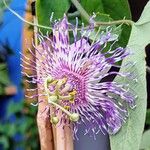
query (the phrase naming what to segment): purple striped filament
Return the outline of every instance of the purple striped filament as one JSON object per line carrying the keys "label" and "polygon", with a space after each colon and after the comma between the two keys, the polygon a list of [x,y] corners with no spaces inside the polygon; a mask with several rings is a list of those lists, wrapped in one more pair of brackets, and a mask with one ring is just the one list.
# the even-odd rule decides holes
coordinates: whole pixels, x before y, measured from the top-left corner
{"label": "purple striped filament", "polygon": [[[104,133],[107,132],[110,134],[114,134],[118,132],[122,125],[126,120],[128,116],[127,105],[133,109],[135,106],[135,100],[136,96],[130,91],[128,85],[126,84],[123,85],[114,81],[107,81],[103,79],[107,77],[113,75],[121,76],[123,78],[127,78],[131,73],[123,73],[115,71],[110,70],[111,67],[118,67],[117,62],[121,61],[129,55],[129,52],[127,48],[117,47],[119,48],[113,48],[113,44],[117,41],[117,36],[115,36],[109,31],[104,32],[97,36],[96,41],[93,41],[91,45],[87,36],[85,39],[84,35],[90,35],[93,30],[91,26],[83,32],[86,33],[80,35],[80,39],[77,39],[77,24],[75,27],[68,22],[66,16],[60,21],[54,23],[53,30],[53,37],[51,38],[43,35],[39,35],[39,40],[43,50],[41,51],[35,46],[36,53],[41,57],[36,57],[30,49],[30,51],[36,60],[33,64],[38,64],[37,66],[27,63],[28,59],[26,56],[23,56],[23,60],[26,65],[27,66],[23,66],[26,70],[30,69],[34,70],[38,70],[38,76],[30,76],[25,72],[22,73],[29,77],[33,78],[32,79],[31,83],[36,83],[40,84],[40,88],[44,90],[46,95],[48,99],[49,104],[54,106],[56,109],[54,116],[54,119],[51,115],[52,121],[55,124],[63,122],[67,124],[69,118],[69,123],[72,122],[75,135],[78,129],[78,124],[83,123],[86,128],[85,133],[96,134],[100,131]],[[70,41],[68,31],[70,27],[72,28],[74,37],[74,43],[70,45]],[[63,113],[60,121],[57,117],[59,110],[62,110]],[[111,45],[108,50],[104,52],[104,50],[110,43]],[[32,92],[34,89],[29,90]],[[37,96],[42,96],[40,95],[34,95]]]}

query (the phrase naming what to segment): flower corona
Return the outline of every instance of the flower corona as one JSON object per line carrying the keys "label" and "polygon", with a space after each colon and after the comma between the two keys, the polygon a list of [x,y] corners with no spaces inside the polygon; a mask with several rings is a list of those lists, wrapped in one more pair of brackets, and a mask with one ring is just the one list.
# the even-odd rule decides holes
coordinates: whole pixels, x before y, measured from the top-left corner
{"label": "flower corona", "polygon": [[[55,22],[53,26],[52,37],[46,36],[39,34],[39,41],[43,51],[34,46],[35,50],[39,57],[30,50],[35,59],[33,62],[35,66],[27,63],[28,59],[25,55],[21,56],[23,61],[26,66],[23,65],[24,69],[33,69],[37,71],[38,75],[33,77],[32,82],[40,85],[44,92],[47,98],[48,105],[55,107],[56,110],[54,114],[50,116],[51,120],[51,123],[56,124],[69,122],[73,124],[73,130],[75,135],[78,129],[78,124],[83,123],[85,126],[85,133],[92,133],[96,134],[100,131],[104,133],[114,134],[118,132],[122,125],[126,120],[128,116],[127,105],[131,108],[135,108],[135,100],[136,96],[130,91],[128,85],[119,83],[115,81],[110,81],[106,78],[113,75],[121,76],[123,78],[127,78],[131,73],[123,73],[111,70],[112,67],[119,67],[118,63],[128,56],[129,54],[128,48],[116,47],[114,48],[113,44],[118,41],[118,37],[109,30],[101,33],[95,34],[95,39],[92,43],[89,39],[90,34],[94,32],[91,24],[88,29],[81,29],[80,37],[78,40],[78,23],[74,26],[68,22],[66,15],[62,20]],[[70,27],[73,31],[74,42],[71,45],[71,38],[69,38],[69,29]],[[62,115],[58,120],[58,112],[62,110]],[[29,77],[29,75],[25,72],[22,73]],[[39,94],[34,96],[40,96]]]}

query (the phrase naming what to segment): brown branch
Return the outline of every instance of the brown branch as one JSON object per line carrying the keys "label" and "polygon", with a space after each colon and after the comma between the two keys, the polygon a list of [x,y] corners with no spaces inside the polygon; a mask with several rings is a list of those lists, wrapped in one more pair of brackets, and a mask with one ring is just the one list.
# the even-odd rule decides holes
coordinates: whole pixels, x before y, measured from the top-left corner
{"label": "brown branch", "polygon": [[[41,113],[45,108],[47,104],[45,103],[40,103],[38,107],[37,119],[37,123],[38,127],[40,140],[41,150],[54,150],[53,138],[52,129],[52,125],[50,124],[50,120],[47,114],[48,112],[49,114],[49,110],[45,111],[41,116]],[[23,35],[23,54],[28,57],[32,60],[34,60],[34,57],[29,53],[27,49],[29,48],[33,49],[32,42],[31,42],[34,36],[34,34],[33,30],[28,29],[28,27],[26,26],[24,26]],[[32,17],[31,12],[26,12],[24,19],[27,20],[31,22],[33,21],[33,15]],[[29,75],[32,75],[36,73],[31,70],[28,70],[28,72],[26,71]],[[25,84],[25,89],[28,88],[30,88],[30,85],[26,83]],[[28,0],[28,5],[31,6],[31,0]],[[27,96],[29,93],[25,92]],[[41,92],[43,91],[39,91],[37,92]],[[28,62],[31,63],[31,61]],[[40,100],[39,98],[38,100]]]}
{"label": "brown branch", "polygon": [[[46,107],[47,105],[46,101],[41,103],[40,103],[38,107],[37,120],[38,127],[40,140],[41,150],[54,150],[53,135],[52,130],[52,126],[50,122],[50,116],[49,118],[50,111],[49,107]],[[46,110],[44,112],[42,111],[46,108]],[[44,99],[47,100],[43,97],[42,100]],[[39,98],[38,100],[40,101],[41,99]],[[39,92],[40,94],[40,91]]]}
{"label": "brown branch", "polygon": [[[37,121],[38,127],[40,140],[41,148],[41,150],[54,150],[54,142],[53,135],[52,124],[50,122],[50,107],[48,105],[47,101],[47,97],[38,97],[38,101],[43,101],[41,104],[40,102],[38,108]],[[42,94],[44,91],[39,90],[41,88],[38,88],[38,93],[38,94]],[[35,52],[36,57],[40,59],[41,56],[39,54]],[[42,52],[43,50],[41,46],[38,46],[38,49]],[[39,73],[37,70],[37,75],[38,77]],[[40,63],[41,69],[43,68]],[[37,64],[38,66],[38,61]],[[39,86],[41,85],[36,85]],[[45,110],[44,112],[42,111]],[[40,73],[42,73],[41,71]],[[44,74],[44,71],[43,72]]]}

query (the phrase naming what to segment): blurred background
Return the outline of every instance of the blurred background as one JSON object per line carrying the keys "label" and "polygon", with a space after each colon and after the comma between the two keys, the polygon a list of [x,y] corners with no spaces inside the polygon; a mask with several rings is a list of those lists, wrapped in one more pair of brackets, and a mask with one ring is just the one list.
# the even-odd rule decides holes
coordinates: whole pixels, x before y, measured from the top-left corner
{"label": "blurred background", "polygon": [[[31,42],[30,40],[33,35],[33,27],[26,25],[9,11],[5,8],[2,1],[0,1],[0,150],[36,150],[40,149],[39,145],[39,141],[37,128],[36,123],[36,117],[37,107],[32,107],[30,104],[31,100],[25,100],[24,95],[25,95],[24,91],[24,87],[28,87],[29,85],[23,82],[21,74],[20,59],[20,52],[24,52],[27,56],[28,54],[25,50],[27,46],[25,41],[28,40],[28,46],[31,47]],[[12,1],[7,0],[11,8],[17,12],[20,16],[24,17],[28,20],[33,20],[33,14],[31,10],[32,1],[22,0],[10,0]],[[137,21],[142,11],[148,0],[129,0],[130,7],[133,21]],[[147,81],[148,101],[147,116],[145,126],[145,130],[150,129],[150,102],[149,104],[150,96],[150,85],[149,87],[150,79],[150,72],[147,71]],[[147,58],[146,56],[147,65],[150,66],[150,47],[149,44],[146,48]],[[71,7],[72,11],[74,8],[72,5]],[[148,134],[150,135],[150,131]]]}

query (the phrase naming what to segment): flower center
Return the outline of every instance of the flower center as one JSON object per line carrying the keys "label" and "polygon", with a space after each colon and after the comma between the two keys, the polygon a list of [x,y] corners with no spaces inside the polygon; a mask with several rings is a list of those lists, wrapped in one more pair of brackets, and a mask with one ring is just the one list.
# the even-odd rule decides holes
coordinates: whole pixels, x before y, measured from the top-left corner
{"label": "flower center", "polygon": [[74,106],[82,104],[85,102],[86,102],[85,95],[85,80],[84,76],[83,76],[78,73],[72,71],[64,70],[62,71],[65,73],[63,73],[67,78],[67,83],[71,85],[69,86],[76,91],[76,93],[74,101]]}
{"label": "flower center", "polygon": [[[62,107],[62,102],[68,100],[66,101],[74,102],[74,98],[76,94],[76,92],[77,91],[73,90],[69,92],[68,93],[68,95],[64,94],[63,94],[67,89],[67,92],[69,87],[70,88],[68,84],[65,85],[65,84],[67,80],[66,78],[58,79],[59,80],[55,79],[57,80],[54,79],[50,76],[46,78],[44,83],[45,91],[47,95],[48,99],[48,103],[51,104],[60,109],[65,113],[67,114],[65,115],[68,115],[71,121],[78,121],[79,119],[79,114],[77,113],[73,113],[69,112],[66,108],[66,106]],[[55,121],[54,122],[54,117],[52,122],[56,123],[58,121]],[[52,90],[53,88],[53,92]],[[56,117],[55,119],[56,120]]]}

